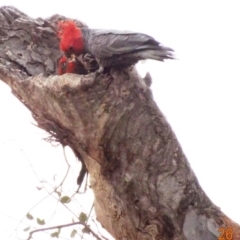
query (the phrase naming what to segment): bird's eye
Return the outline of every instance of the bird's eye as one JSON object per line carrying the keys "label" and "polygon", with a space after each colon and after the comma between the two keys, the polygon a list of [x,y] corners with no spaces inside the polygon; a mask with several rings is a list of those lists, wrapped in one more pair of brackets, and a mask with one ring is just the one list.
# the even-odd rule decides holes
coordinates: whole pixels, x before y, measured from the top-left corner
{"label": "bird's eye", "polygon": [[67,65],[67,63],[65,62],[63,63],[61,63],[61,68],[65,68]]}
{"label": "bird's eye", "polygon": [[74,50],[73,46],[70,46],[69,49],[69,54],[73,53],[74,51]]}

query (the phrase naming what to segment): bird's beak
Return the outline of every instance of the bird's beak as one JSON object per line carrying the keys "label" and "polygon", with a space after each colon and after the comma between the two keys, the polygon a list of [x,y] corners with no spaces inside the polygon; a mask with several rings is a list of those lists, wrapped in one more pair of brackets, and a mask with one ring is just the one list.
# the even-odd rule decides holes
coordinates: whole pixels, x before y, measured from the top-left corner
{"label": "bird's beak", "polygon": [[76,55],[75,54],[71,54],[71,58],[70,56],[69,62],[76,62]]}

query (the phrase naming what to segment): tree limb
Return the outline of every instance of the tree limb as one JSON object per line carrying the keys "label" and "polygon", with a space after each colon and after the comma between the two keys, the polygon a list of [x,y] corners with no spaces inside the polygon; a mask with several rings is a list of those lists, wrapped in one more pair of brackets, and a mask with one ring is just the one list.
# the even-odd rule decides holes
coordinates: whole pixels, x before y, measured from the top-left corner
{"label": "tree limb", "polygon": [[72,226],[76,225],[80,225],[84,226],[85,229],[94,236],[97,240],[101,240],[101,238],[86,224],[82,222],[76,222],[72,223],[66,224],[50,227],[42,228],[34,230],[29,232],[29,236],[27,240],[28,240],[32,239],[32,235],[37,232],[48,231],[48,230],[59,229]]}

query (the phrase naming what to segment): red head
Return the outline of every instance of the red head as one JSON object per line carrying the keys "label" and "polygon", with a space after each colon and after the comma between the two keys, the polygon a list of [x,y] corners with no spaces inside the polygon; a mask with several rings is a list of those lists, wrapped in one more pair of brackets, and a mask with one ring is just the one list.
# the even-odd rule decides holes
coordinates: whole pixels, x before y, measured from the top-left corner
{"label": "red head", "polygon": [[84,43],[82,37],[82,33],[80,29],[81,28],[78,28],[75,22],[71,20],[65,20],[67,21],[62,21],[58,23],[59,29],[58,35],[60,38],[60,49],[65,52],[65,54],[69,56],[70,54],[74,53],[74,54],[78,55],[83,52]]}
{"label": "red head", "polygon": [[76,60],[76,56],[74,55],[72,55],[68,62],[67,73],[78,73],[78,68]]}
{"label": "red head", "polygon": [[78,68],[76,61],[75,56],[72,56],[69,60],[64,54],[60,59],[58,63],[58,75],[62,75],[66,73],[77,73],[78,71],[77,66]]}

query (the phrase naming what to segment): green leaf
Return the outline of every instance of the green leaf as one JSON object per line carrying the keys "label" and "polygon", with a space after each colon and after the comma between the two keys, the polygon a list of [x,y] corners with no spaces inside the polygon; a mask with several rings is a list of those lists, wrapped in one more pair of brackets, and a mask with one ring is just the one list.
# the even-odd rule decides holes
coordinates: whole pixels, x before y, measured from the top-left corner
{"label": "green leaf", "polygon": [[87,215],[83,212],[81,212],[79,216],[79,220],[80,222],[85,223],[87,220]]}
{"label": "green leaf", "polygon": [[38,218],[37,219],[37,223],[40,225],[45,225],[45,220],[43,218],[42,220]]}
{"label": "green leaf", "polygon": [[53,234],[52,232],[50,236],[53,238],[55,237],[58,238],[59,238],[59,233],[58,232],[54,232]]}
{"label": "green leaf", "polygon": [[27,213],[26,217],[28,218],[26,219],[32,220],[35,218],[29,213]]}
{"label": "green leaf", "polygon": [[60,201],[61,203],[66,204],[70,202],[71,200],[72,199],[67,196],[62,196],[64,197],[61,197]]}
{"label": "green leaf", "polygon": [[23,231],[29,231],[30,229],[30,227],[26,227],[28,228],[23,229]]}
{"label": "green leaf", "polygon": [[50,235],[53,239],[54,237],[59,238],[59,235],[61,231],[61,228],[58,228],[58,231],[51,234],[52,235]]}
{"label": "green leaf", "polygon": [[71,233],[70,237],[73,238],[76,236],[77,230],[73,229]]}
{"label": "green leaf", "polygon": [[89,234],[90,232],[89,227],[84,227],[82,230],[83,233],[85,233]]}

